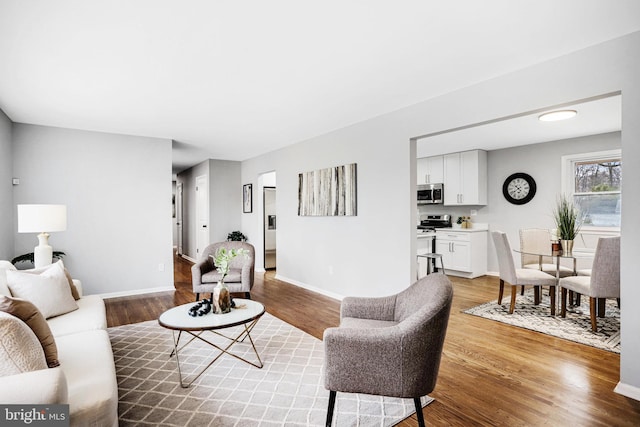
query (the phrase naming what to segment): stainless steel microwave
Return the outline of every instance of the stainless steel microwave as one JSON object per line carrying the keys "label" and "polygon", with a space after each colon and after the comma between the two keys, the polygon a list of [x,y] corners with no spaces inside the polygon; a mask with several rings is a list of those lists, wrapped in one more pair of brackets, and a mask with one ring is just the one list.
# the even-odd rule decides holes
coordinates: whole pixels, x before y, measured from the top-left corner
{"label": "stainless steel microwave", "polygon": [[444,195],[443,192],[443,183],[436,183],[434,184],[421,184],[417,186],[417,205],[434,204],[442,204]]}

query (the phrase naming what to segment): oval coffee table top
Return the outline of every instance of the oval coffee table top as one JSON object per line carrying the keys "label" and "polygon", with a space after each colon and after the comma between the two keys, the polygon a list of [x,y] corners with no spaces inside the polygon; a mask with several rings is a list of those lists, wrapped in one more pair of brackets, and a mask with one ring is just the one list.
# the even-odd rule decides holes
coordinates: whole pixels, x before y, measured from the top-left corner
{"label": "oval coffee table top", "polygon": [[209,313],[205,315],[193,317],[188,314],[190,308],[196,304],[196,302],[184,304],[170,309],[161,314],[158,320],[159,324],[165,328],[177,330],[209,330],[226,328],[247,323],[262,316],[265,311],[264,305],[258,302],[247,299],[234,298],[236,308],[232,309],[230,313],[220,314]]}

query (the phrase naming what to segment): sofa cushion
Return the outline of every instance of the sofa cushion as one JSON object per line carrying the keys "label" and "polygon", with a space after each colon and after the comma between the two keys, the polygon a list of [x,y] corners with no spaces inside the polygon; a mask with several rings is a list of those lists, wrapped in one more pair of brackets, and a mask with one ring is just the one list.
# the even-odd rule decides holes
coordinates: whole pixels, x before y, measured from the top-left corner
{"label": "sofa cushion", "polygon": [[69,284],[61,264],[55,263],[50,266],[39,274],[29,273],[22,271],[6,271],[8,286],[13,296],[31,301],[40,311],[46,318],[57,316],[77,309],[78,307],[70,291]]}
{"label": "sofa cushion", "polygon": [[106,330],[107,326],[106,319],[106,311],[103,299],[97,295],[88,295],[75,302],[79,309],[66,314],[62,316],[54,317],[46,320],[53,334],[56,339],[60,336],[91,330]]}
{"label": "sofa cushion", "polygon": [[0,296],[0,311],[10,314],[18,318],[27,324],[38,338],[44,352],[46,361],[49,368],[55,367],[59,365],[57,347],[51,331],[44,317],[32,303],[28,301],[10,297]]}
{"label": "sofa cushion", "polygon": [[[70,274],[64,265],[63,260],[58,260],[53,264],[57,264],[63,270],[69,284],[69,287],[74,300],[80,299],[80,294]],[[47,266],[31,269],[25,270],[21,270],[22,272],[27,273],[36,274],[40,274],[52,267],[52,265],[47,265]]]}
{"label": "sofa cushion", "polygon": [[47,365],[42,347],[33,331],[21,320],[14,316],[0,311],[0,376],[6,376],[43,369],[47,369]]}
{"label": "sofa cushion", "polygon": [[6,270],[10,270],[14,271],[16,270],[15,266],[8,261],[4,260],[0,260],[0,295],[11,296],[10,290],[7,286],[6,275]]}
{"label": "sofa cushion", "polygon": [[60,366],[63,370],[67,380],[69,408],[72,425],[85,426],[110,426],[117,425],[118,419],[117,407],[118,403],[118,393],[115,366],[110,340],[106,330],[94,330],[67,335],[57,338],[59,349]]}

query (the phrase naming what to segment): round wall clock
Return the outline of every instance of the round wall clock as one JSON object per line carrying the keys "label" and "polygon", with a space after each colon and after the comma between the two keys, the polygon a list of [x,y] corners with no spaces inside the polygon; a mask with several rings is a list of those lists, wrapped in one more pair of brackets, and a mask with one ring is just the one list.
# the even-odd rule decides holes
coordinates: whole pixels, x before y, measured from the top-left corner
{"label": "round wall clock", "polygon": [[513,204],[520,205],[525,204],[532,200],[536,192],[536,184],[534,179],[529,175],[525,173],[514,173],[505,179],[503,186],[503,194],[506,200]]}

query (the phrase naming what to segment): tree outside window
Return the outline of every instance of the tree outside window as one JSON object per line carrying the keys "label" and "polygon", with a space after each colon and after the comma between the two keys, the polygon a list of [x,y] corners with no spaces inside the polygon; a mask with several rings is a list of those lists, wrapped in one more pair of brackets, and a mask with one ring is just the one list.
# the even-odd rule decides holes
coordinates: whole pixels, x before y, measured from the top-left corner
{"label": "tree outside window", "polygon": [[581,161],[572,161],[574,178],[573,191],[574,202],[579,208],[583,216],[583,226],[600,227],[620,227],[621,218],[620,213],[621,197],[622,163],[620,157],[604,159],[592,159]]}

